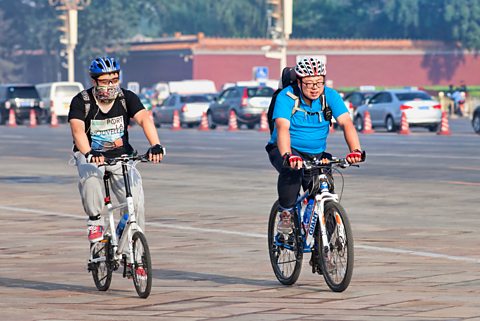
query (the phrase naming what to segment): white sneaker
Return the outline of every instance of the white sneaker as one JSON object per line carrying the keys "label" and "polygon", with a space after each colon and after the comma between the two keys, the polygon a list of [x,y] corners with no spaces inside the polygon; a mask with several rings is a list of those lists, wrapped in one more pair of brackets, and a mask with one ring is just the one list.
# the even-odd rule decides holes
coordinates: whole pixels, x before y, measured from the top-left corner
{"label": "white sneaker", "polygon": [[88,225],[87,229],[88,235],[88,240],[92,243],[94,243],[102,240],[103,239],[104,227],[104,222],[103,218],[101,218],[97,220],[88,220],[87,225]]}

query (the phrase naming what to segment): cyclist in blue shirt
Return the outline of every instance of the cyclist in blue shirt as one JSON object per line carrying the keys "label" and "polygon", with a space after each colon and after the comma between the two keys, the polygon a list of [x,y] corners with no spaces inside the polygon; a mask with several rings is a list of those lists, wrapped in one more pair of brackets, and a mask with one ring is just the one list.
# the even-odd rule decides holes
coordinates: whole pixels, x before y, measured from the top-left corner
{"label": "cyclist in blue shirt", "polygon": [[[280,220],[277,228],[280,233],[287,234],[292,233],[292,211],[301,187],[307,188],[311,177],[304,177],[302,169],[303,159],[317,158],[327,162],[331,155],[325,152],[327,146],[326,141],[329,133],[330,119],[332,114],[338,125],[342,127],[349,152],[346,158],[349,163],[361,162],[362,152],[360,143],[357,133],[345,104],[339,94],[333,89],[325,86],[326,67],[322,62],[314,58],[304,58],[297,63],[295,70],[299,91],[290,86],[283,89],[278,95],[276,99],[273,115],[275,126],[270,140],[266,148],[270,161],[279,173],[277,186],[280,209]],[[299,92],[299,97],[293,93]]]}

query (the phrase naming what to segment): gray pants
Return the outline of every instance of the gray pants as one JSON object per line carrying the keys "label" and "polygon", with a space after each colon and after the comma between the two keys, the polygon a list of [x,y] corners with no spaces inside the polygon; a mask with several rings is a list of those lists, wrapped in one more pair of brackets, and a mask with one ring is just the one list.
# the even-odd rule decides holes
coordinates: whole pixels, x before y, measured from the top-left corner
{"label": "gray pants", "polygon": [[[76,151],[75,156],[77,169],[80,178],[78,186],[82,202],[86,214],[90,216],[96,216],[104,213],[105,208],[104,201],[105,195],[103,177],[106,169],[112,173],[111,180],[110,190],[117,199],[118,202],[126,202],[124,181],[122,172],[122,168],[120,163],[113,166],[104,166],[98,167],[96,164],[88,163],[82,153]],[[130,182],[137,222],[141,228],[145,231],[144,196],[142,181],[140,174],[136,168],[129,167]]]}

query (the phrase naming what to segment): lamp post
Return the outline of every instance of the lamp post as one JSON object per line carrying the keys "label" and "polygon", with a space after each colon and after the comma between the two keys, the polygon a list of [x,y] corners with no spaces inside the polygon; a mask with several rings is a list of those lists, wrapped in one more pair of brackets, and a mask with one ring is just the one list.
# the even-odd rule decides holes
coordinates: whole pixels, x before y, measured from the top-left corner
{"label": "lamp post", "polygon": [[280,74],[287,64],[287,45],[289,37],[292,32],[293,1],[293,0],[267,0],[267,2],[272,8],[268,11],[269,17],[269,26],[268,31],[273,40],[279,47],[279,51],[275,52],[266,52],[265,57],[279,59],[280,61]]}
{"label": "lamp post", "polygon": [[75,69],[74,62],[74,52],[78,39],[78,10],[82,10],[91,3],[91,0],[49,0],[49,4],[58,10],[62,11],[59,17],[63,22],[62,26],[58,29],[64,33],[60,38],[60,43],[64,44],[66,48],[65,52],[67,57],[68,81],[73,82],[74,80]]}

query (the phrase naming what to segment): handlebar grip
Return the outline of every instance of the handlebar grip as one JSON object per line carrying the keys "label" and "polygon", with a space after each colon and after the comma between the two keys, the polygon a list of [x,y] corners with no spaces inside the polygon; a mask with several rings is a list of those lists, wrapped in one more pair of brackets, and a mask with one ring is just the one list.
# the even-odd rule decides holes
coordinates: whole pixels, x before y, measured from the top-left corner
{"label": "handlebar grip", "polygon": [[361,154],[361,162],[364,162],[366,159],[366,152],[364,149]]}

